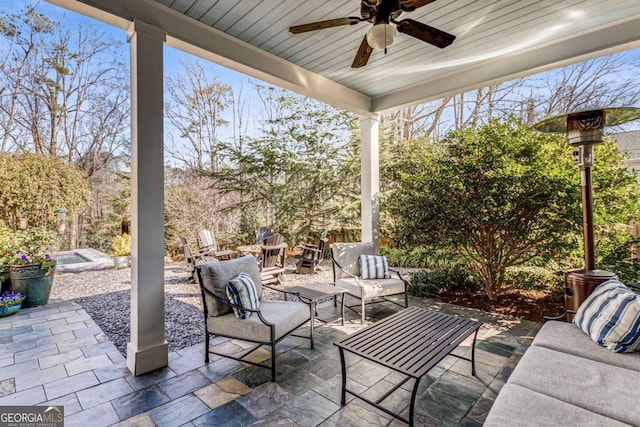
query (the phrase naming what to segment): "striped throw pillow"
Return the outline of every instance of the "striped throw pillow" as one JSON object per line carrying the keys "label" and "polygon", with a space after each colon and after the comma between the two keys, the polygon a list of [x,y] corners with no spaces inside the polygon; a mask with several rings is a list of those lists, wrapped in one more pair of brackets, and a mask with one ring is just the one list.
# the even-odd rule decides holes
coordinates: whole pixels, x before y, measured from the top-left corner
{"label": "striped throw pillow", "polygon": [[386,256],[360,255],[360,275],[361,279],[385,279],[390,278]]}
{"label": "striped throw pillow", "polygon": [[[245,273],[241,273],[229,281],[226,287],[226,293],[231,303],[247,309],[257,310],[259,307],[259,301],[255,284],[250,276]],[[252,312],[233,307],[233,309],[235,316],[241,319],[245,319],[251,316]]]}
{"label": "striped throw pillow", "polygon": [[620,353],[627,353],[636,351],[640,344],[640,296],[632,291],[622,283],[617,280],[610,280],[599,285],[578,309],[573,321],[576,326],[584,332],[594,341],[612,351]]}

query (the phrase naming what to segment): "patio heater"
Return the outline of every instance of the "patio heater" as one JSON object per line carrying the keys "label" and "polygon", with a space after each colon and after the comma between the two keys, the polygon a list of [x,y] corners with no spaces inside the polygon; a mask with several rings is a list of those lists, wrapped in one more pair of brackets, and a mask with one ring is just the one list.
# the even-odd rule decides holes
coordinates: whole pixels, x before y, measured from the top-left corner
{"label": "patio heater", "polygon": [[[576,310],[599,284],[616,277],[614,273],[608,271],[596,269],[595,264],[593,214],[592,179],[591,168],[593,164],[593,146],[604,141],[604,127],[617,125],[640,118],[640,108],[626,107],[618,107],[578,111],[562,115],[552,117],[536,123],[533,127],[540,132],[559,133],[566,133],[568,144],[576,148],[574,154],[581,173],[581,186],[583,221],[584,259],[584,269],[572,270],[565,273],[565,309],[570,310]],[[567,320],[571,321],[573,316],[567,316]]]}

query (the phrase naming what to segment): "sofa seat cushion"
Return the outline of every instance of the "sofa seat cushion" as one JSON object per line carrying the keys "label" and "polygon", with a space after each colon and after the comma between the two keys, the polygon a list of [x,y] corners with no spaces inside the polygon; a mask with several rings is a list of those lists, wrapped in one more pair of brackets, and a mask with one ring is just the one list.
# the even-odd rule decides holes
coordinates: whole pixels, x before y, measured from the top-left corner
{"label": "sofa seat cushion", "polygon": [[[207,327],[209,332],[217,335],[230,336],[235,338],[266,343],[270,342],[270,327],[261,322],[257,313],[246,319],[239,319],[232,313],[221,316],[213,317],[210,316],[207,320]],[[303,324],[310,319],[310,310],[309,305],[300,302],[282,301],[274,301],[262,300],[260,303],[260,310],[265,320],[275,325],[275,339],[277,340]]]}
{"label": "sofa seat cushion", "polygon": [[603,347],[597,345],[585,334],[573,324],[564,322],[552,321],[548,321],[540,330],[533,341],[532,346],[539,346],[566,353],[624,368],[634,370],[640,372],[640,353],[615,353]]}
{"label": "sofa seat cushion", "polygon": [[403,293],[405,292],[405,283],[400,279],[395,278],[385,279],[372,279],[366,280],[351,278],[344,278],[335,280],[335,286],[347,289],[348,293],[359,298],[371,298],[391,295]]}
{"label": "sofa seat cushion", "polygon": [[[229,301],[226,292],[226,287],[229,281],[241,273],[245,273],[249,275],[255,284],[258,299],[261,299],[262,293],[262,288],[257,259],[250,255],[235,259],[223,261],[216,261],[204,264],[199,267],[202,284],[205,288],[224,301]],[[225,315],[232,312],[232,308],[216,300],[206,294],[205,299],[209,316]]]}
{"label": "sofa seat cushion", "polygon": [[511,383],[507,383],[503,387],[495,401],[483,425],[487,427],[542,427],[570,425],[585,427],[598,427],[605,426],[616,427],[628,426],[626,424],[582,408]]}
{"label": "sofa seat cushion", "polygon": [[538,346],[532,346],[526,352],[509,378],[509,383],[521,386],[533,391],[618,421],[634,425],[640,425],[640,411],[636,410],[638,402],[637,393],[634,392],[640,382],[640,372],[622,368]]}

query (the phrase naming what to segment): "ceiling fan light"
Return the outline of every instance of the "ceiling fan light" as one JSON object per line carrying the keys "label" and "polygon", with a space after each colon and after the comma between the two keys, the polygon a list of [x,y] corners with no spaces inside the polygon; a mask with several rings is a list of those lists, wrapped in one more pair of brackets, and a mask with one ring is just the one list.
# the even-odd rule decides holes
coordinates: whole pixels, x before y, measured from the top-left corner
{"label": "ceiling fan light", "polygon": [[389,24],[384,23],[380,23],[375,25],[368,31],[366,36],[367,42],[371,48],[376,49],[384,49],[389,46],[393,44],[396,35],[396,31],[395,27]]}

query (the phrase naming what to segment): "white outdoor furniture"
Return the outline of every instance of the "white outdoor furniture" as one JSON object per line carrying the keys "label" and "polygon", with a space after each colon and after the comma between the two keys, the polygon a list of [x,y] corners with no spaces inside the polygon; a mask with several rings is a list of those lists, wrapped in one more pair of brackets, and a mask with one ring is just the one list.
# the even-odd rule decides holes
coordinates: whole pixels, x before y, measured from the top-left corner
{"label": "white outdoor furniture", "polygon": [[[365,305],[368,303],[388,301],[401,306],[403,306],[386,297],[394,295],[404,295],[404,308],[408,307],[408,282],[402,277],[398,271],[388,270],[394,277],[379,279],[361,279],[360,255],[376,255],[375,249],[372,242],[354,242],[350,243],[335,243],[331,245],[331,254],[333,263],[334,281],[336,286],[347,289],[347,294],[360,299],[361,315],[361,322],[365,323]],[[353,311],[355,306],[346,306]]]}

